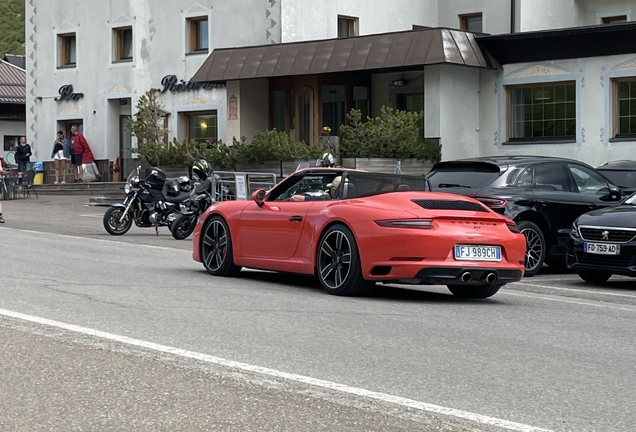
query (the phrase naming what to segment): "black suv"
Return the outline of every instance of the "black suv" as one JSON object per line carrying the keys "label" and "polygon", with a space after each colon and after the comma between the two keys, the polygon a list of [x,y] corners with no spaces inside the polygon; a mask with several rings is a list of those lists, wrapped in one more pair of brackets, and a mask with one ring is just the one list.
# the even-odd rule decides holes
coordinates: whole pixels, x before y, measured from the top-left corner
{"label": "black suv", "polygon": [[435,164],[427,176],[434,191],[453,193],[474,197],[495,211],[508,217],[516,222],[520,230],[526,235],[528,247],[526,258],[526,276],[535,275],[541,268],[544,262],[551,266],[566,267],[565,254],[570,230],[573,223],[579,216],[590,211],[616,205],[621,198],[622,191],[592,167],[581,162],[562,158],[531,156],[510,156],[506,157],[485,157],[442,162]]}

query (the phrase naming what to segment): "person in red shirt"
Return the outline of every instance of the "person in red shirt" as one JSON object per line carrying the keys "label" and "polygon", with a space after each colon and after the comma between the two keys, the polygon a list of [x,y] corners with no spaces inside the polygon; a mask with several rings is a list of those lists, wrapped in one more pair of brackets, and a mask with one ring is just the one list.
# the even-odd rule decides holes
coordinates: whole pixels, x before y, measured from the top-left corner
{"label": "person in red shirt", "polygon": [[71,135],[70,142],[72,163],[75,167],[75,183],[82,182],[83,172],[83,168],[82,164],[85,163],[84,159],[91,159],[90,162],[94,161],[90,148],[85,138],[78,130],[77,126],[71,126]]}

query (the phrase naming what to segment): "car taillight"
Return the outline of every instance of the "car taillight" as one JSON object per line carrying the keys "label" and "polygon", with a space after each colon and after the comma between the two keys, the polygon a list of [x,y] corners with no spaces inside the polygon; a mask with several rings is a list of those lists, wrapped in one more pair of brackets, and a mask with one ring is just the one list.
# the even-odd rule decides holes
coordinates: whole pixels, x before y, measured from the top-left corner
{"label": "car taillight", "polygon": [[409,228],[424,229],[429,229],[433,228],[433,221],[430,219],[403,219],[401,220],[387,220],[375,221],[377,225],[384,227]]}
{"label": "car taillight", "polygon": [[507,222],[508,229],[512,232],[515,233],[521,233],[516,223],[514,222]]}
{"label": "car taillight", "polygon": [[476,199],[484,204],[489,207],[503,207],[506,205],[507,201],[506,199],[497,198],[493,197],[476,197]]}

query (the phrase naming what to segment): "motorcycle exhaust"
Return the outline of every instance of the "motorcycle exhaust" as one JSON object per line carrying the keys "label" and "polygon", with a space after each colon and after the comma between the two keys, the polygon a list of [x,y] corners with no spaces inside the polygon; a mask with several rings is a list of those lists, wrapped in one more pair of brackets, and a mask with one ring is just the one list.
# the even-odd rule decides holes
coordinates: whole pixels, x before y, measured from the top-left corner
{"label": "motorcycle exhaust", "polygon": [[460,277],[461,281],[464,282],[469,282],[472,278],[472,274],[469,272],[464,272]]}

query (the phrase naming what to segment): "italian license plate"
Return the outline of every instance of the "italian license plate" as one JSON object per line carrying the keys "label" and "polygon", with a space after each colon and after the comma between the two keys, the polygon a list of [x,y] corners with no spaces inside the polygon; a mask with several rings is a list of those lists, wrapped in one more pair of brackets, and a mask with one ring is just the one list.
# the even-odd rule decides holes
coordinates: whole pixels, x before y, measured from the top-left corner
{"label": "italian license plate", "polygon": [[464,245],[455,245],[455,258],[458,260],[487,261],[501,261],[501,248],[498,246],[486,246]]}
{"label": "italian license plate", "polygon": [[584,252],[593,254],[606,255],[620,255],[620,245],[613,244],[599,243],[592,243],[584,242]]}

